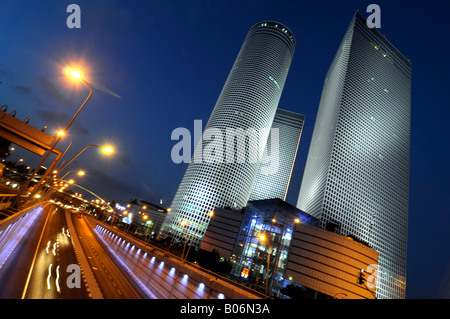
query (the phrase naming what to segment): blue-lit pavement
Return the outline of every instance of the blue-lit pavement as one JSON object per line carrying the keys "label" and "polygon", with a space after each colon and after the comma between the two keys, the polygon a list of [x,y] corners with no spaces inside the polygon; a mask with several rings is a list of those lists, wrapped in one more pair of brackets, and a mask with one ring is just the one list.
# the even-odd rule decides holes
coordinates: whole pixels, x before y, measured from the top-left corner
{"label": "blue-lit pavement", "polygon": [[[261,295],[247,288],[189,262],[185,262],[167,252],[101,223],[88,215],[74,214],[63,208],[49,204],[26,211],[8,225],[3,224],[0,230],[0,298],[11,299],[179,299],[261,299]],[[81,273],[73,272],[78,268]],[[74,285],[78,281],[82,285]]]}
{"label": "blue-lit pavement", "polygon": [[35,221],[41,214],[43,210],[41,206],[37,206],[31,210],[19,219],[13,223],[9,224],[5,229],[0,229],[0,270],[5,262],[9,257],[12,253],[17,245],[28,231],[29,228],[33,225]]}
{"label": "blue-lit pavement", "polygon": [[[95,232],[113,257],[115,261],[121,265],[147,295],[148,298],[157,299],[204,299],[245,298],[255,299],[260,297],[244,290],[239,287],[223,280],[216,275],[210,273],[206,273],[199,269],[188,264],[184,264],[177,258],[144,243],[112,229],[110,230],[99,224],[94,227]],[[96,222],[91,219],[91,223]]]}

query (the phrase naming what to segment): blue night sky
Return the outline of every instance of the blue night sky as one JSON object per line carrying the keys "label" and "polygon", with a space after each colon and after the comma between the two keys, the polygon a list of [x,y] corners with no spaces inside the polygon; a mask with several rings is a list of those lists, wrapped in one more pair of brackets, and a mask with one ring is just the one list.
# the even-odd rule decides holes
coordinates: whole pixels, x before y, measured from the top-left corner
{"label": "blue night sky", "polygon": [[[40,129],[47,124],[47,133],[52,134],[66,126],[88,94],[87,86],[68,82],[63,73],[64,65],[83,65],[88,81],[95,87],[92,97],[68,132],[73,142],[65,158],[69,159],[86,145],[111,143],[116,149],[116,155],[108,158],[98,154],[96,147],[87,149],[67,169],[85,169],[86,176],[77,180],[79,184],[93,191],[106,200],[124,202],[136,197],[169,207],[187,164],[174,164],[171,159],[171,150],[177,141],[171,141],[171,131],[182,126],[193,132],[194,120],[202,120],[205,126],[249,28],[261,20],[276,20],[290,28],[296,37],[297,47],[279,107],[307,115],[287,201],[296,204],[325,75],[354,13],[358,9],[367,17],[366,8],[371,2],[381,6],[381,31],[412,63],[412,119],[407,298],[450,298],[449,230],[450,180],[448,136],[449,100],[449,63],[450,1],[324,1],[305,4],[299,1],[136,1],[102,1],[96,0],[46,1],[2,0],[0,4],[0,105],[8,104],[8,113],[16,109],[18,119],[31,118],[30,125]],[[66,25],[67,5],[77,3],[81,9],[81,29],[69,29]],[[17,148],[11,156],[12,160],[24,159],[24,163],[34,168],[40,159],[37,155]],[[64,140],[58,145],[62,151],[67,147],[68,142]]]}

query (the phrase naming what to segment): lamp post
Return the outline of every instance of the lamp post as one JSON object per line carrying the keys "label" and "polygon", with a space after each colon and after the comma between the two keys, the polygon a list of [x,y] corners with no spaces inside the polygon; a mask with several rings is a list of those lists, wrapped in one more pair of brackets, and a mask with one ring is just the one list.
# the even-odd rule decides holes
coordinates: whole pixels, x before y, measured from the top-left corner
{"label": "lamp post", "polygon": [[[97,147],[103,149],[105,153],[113,153],[114,149],[110,146],[89,145],[87,145],[74,156],[65,164],[59,169],[59,173],[60,172],[64,169],[76,158],[89,147]],[[43,179],[45,175],[44,174],[40,181],[35,187],[34,191],[33,192],[33,196],[38,192],[41,185]],[[59,131],[58,135],[62,136],[65,135],[60,133]],[[47,170],[47,174],[51,170]],[[58,170],[54,172],[58,173]],[[66,173],[64,176],[68,175]],[[60,160],[59,158],[58,163]]]}
{"label": "lamp post", "polygon": [[145,242],[145,246],[147,245],[152,235],[153,234],[156,227],[157,223],[153,221],[149,221],[147,222],[148,224],[148,228],[149,230],[150,222],[151,222],[153,226],[151,232],[150,230],[150,234],[147,237]]}
{"label": "lamp post", "polygon": [[[192,246],[193,235],[190,242],[189,241],[189,246],[185,256],[184,258],[184,262],[183,262],[184,264],[187,260],[188,255],[190,250]],[[185,243],[183,249],[183,254],[184,256],[184,251],[186,244],[188,232],[188,228],[186,226],[186,232]],[[214,212],[213,211],[209,211],[208,214],[210,217],[211,218],[214,214]],[[191,223],[192,222],[186,220],[181,223],[186,222],[183,224],[187,226],[187,223]],[[181,226],[183,226],[182,224]]]}
{"label": "lamp post", "polygon": [[261,234],[259,237],[259,238],[261,242],[266,242],[267,240],[268,248],[268,257],[266,273],[265,290],[266,299],[267,298],[269,298],[268,293],[268,287],[269,275],[270,259],[271,241],[270,237],[265,234]]}
{"label": "lamp post", "polygon": [[[146,246],[149,238],[149,235],[150,225],[153,224],[153,221],[151,220],[145,222],[146,226],[145,240],[145,244]],[[143,217],[144,220],[147,220],[149,216],[145,215]]]}
{"label": "lamp post", "polygon": [[112,147],[108,146],[91,145],[87,145],[70,159],[70,160],[59,169],[59,171],[61,171],[65,168],[76,158],[89,147],[97,147],[103,149],[105,153],[113,153],[114,151]]}
{"label": "lamp post", "polygon": [[[60,132],[57,132],[56,137],[60,136],[61,137],[67,137],[69,140],[69,144],[65,150],[57,160],[55,160],[53,167],[56,167],[60,162],[68,150],[71,146],[73,141],[72,140],[71,138],[62,131],[58,131]],[[39,190],[37,188],[35,193]],[[58,171],[54,171],[53,173],[57,172]],[[48,179],[48,176],[47,177]]]}
{"label": "lamp post", "polygon": [[[60,178],[57,178],[55,173],[52,179],[53,179],[53,183],[57,181],[57,180],[61,181],[65,180],[64,179],[69,173],[77,171],[75,170],[70,170]],[[43,195],[46,191],[49,198],[54,192],[53,190],[52,192],[52,187],[53,186],[49,185],[48,190],[43,192]],[[79,170],[77,174],[80,176],[84,176],[85,174],[86,173],[82,170]]]}
{"label": "lamp post", "polygon": [[181,258],[182,258],[182,262],[184,259],[184,254],[187,241],[188,232],[188,228],[187,227],[188,223],[190,223],[189,221],[185,220],[184,220],[180,222],[180,226],[182,227],[186,227],[186,231],[185,240],[183,247],[183,250]]}
{"label": "lamp post", "polygon": [[[75,170],[71,170],[69,171],[60,178],[62,181],[66,175],[67,176],[69,173],[77,171]],[[85,174],[85,172],[81,170],[76,173],[80,176],[84,176]]]}
{"label": "lamp post", "polygon": [[65,137],[69,139],[69,144],[68,146],[57,163],[55,163],[55,167],[57,166],[67,152],[68,150],[71,146],[73,141],[72,140],[69,136],[62,131],[60,131],[56,134],[62,137]]}
{"label": "lamp post", "polygon": [[[65,164],[59,169],[59,173],[60,172],[77,157],[85,150],[89,147],[97,147],[102,149],[106,152],[104,153],[112,153],[115,151],[109,146],[89,145],[86,146],[74,156]],[[37,193],[38,190],[41,185],[45,175],[45,178],[47,173],[48,176],[48,172],[51,170],[49,168],[46,173],[46,174],[44,174],[39,182],[35,187],[33,194]],[[58,132],[58,135],[63,136],[63,134],[59,134]],[[59,162],[60,158],[58,161]]]}
{"label": "lamp post", "polygon": [[[50,154],[52,153],[56,146],[59,141],[60,137],[55,136],[55,140],[52,145],[50,149],[47,152],[41,161],[33,171],[32,173],[27,180],[21,187],[14,201],[11,206],[16,208],[19,209],[21,205],[19,202],[20,197],[28,188],[30,184],[33,179],[37,174],[43,164]],[[53,162],[52,164],[47,170],[41,177],[38,183],[40,185],[41,182],[47,177],[48,173],[53,167],[55,162],[59,160],[61,156],[61,154],[59,154]],[[35,196],[36,191],[33,191],[33,194],[27,198],[33,198],[34,194]],[[37,184],[35,188],[36,190],[37,188]]]}
{"label": "lamp post", "polygon": [[[58,133],[54,143],[39,164],[24,186],[23,189],[27,188],[32,179],[40,168],[61,139],[65,134],[72,124],[78,115],[84,107],[91,96],[93,91],[91,86],[82,76],[81,72],[77,70],[69,70],[69,73],[74,79],[82,81],[88,85],[90,90],[89,94],[78,110],[67,125],[61,132],[61,134]],[[43,175],[35,187],[32,195],[34,195],[39,187],[52,169],[56,162],[60,159],[57,157]]]}
{"label": "lamp post", "polygon": [[[280,235],[280,239],[275,260],[274,268],[271,279],[269,280],[270,258],[271,253],[270,252],[272,245],[272,241],[271,237],[273,225],[278,221],[274,218],[272,218],[269,236],[263,233],[259,236],[260,242],[267,242],[269,251],[268,252],[268,258],[266,275],[265,290],[266,298],[270,298],[271,294],[274,276],[276,276],[278,269],[278,262],[280,257],[281,251],[282,242],[287,226],[287,218],[285,218],[283,228]],[[294,225],[300,223],[300,219],[298,218],[293,219]],[[269,281],[271,282],[269,286]]]}
{"label": "lamp post", "polygon": [[127,212],[126,210],[122,213],[127,216],[126,218],[128,222],[127,223],[124,228],[124,233],[125,231],[126,235],[131,226],[132,220],[132,218],[133,214],[128,212],[128,210]]}

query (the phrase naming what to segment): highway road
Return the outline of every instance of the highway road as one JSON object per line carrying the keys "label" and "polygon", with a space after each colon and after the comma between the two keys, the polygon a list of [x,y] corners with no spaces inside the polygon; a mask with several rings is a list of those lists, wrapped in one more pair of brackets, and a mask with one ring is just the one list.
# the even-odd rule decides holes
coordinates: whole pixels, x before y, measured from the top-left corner
{"label": "highway road", "polygon": [[[145,295],[138,288],[133,286],[133,280],[129,278],[125,272],[119,268],[109,256],[104,247],[96,239],[91,228],[83,217],[79,218],[78,214],[70,213],[63,208],[50,204],[45,204],[41,215],[27,233],[0,270],[0,299],[85,299],[94,298],[117,299],[138,299]],[[87,260],[83,265],[82,260]]]}
{"label": "highway road", "polygon": [[43,211],[40,216],[30,228],[23,238],[20,244],[9,257],[0,270],[0,298],[11,299],[17,299],[22,297],[23,292],[36,249],[36,244],[39,240],[43,227],[48,220],[47,217],[50,213],[50,205],[45,205]]}
{"label": "highway road", "polygon": [[98,242],[95,236],[92,232],[92,228],[88,224],[84,217],[80,218],[74,216],[78,214],[71,214],[73,222],[81,244],[97,282],[102,292],[105,299],[141,299],[144,294],[138,287],[133,285],[133,280],[129,278],[126,272],[119,268],[109,255],[102,244]]}
{"label": "highway road", "polygon": [[67,282],[68,275],[72,274],[72,271],[68,272],[70,270],[69,265],[78,265],[77,259],[68,228],[63,208],[53,206],[49,206],[49,211],[38,244],[34,253],[34,256],[23,292],[21,297],[27,299],[67,299],[88,298],[88,292],[85,285],[81,285],[81,279],[79,287],[68,287]]}
{"label": "highway road", "polygon": [[44,204],[44,209],[40,217],[27,233],[3,266],[0,272],[0,297],[11,299],[27,298],[32,299],[61,299],[89,298],[88,290],[83,285],[78,289],[67,289],[66,282],[68,276],[67,269],[68,265],[77,264],[76,256],[67,229],[66,220],[62,209],[50,204]]}

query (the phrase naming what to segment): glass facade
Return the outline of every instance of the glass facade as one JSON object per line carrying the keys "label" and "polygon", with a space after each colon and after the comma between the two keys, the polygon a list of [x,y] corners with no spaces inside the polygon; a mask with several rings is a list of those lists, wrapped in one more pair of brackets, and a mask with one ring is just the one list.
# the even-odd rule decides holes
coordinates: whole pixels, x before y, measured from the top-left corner
{"label": "glass facade", "polygon": [[304,115],[277,108],[277,111],[272,125],[272,129],[278,129],[278,137],[274,138],[272,135],[276,131],[272,131],[269,135],[266,150],[268,156],[271,160],[267,163],[261,162],[258,172],[253,185],[249,201],[264,199],[279,198],[285,201],[287,193],[295,160],[297,153],[305,118]]}
{"label": "glass facade", "polygon": [[293,229],[296,222],[318,226],[318,220],[293,206],[279,199],[250,201],[247,206],[243,209],[243,221],[236,242],[231,260],[233,264],[232,274],[235,280],[252,288],[262,292],[273,291],[277,291],[280,287],[286,265]]}
{"label": "glass facade", "polygon": [[[181,221],[187,221],[186,227],[191,235],[190,241],[195,248],[200,246],[210,220],[209,212],[217,207],[229,207],[240,209],[246,205],[258,170],[261,151],[264,151],[295,49],[295,39],[290,30],[281,24],[273,21],[264,21],[251,27],[240,50],[206,126],[201,140],[196,147],[193,158],[188,167],[171,204],[172,211],[168,214],[162,228],[161,237],[170,237],[174,241],[181,241],[186,231],[184,227],[180,227]],[[252,138],[257,138],[258,144],[256,148],[251,144]],[[227,143],[232,131],[236,136],[231,135],[231,145]],[[227,141],[222,140],[224,134]],[[249,133],[256,129],[256,133]]]}
{"label": "glass facade", "polygon": [[378,277],[376,290],[377,298],[405,298],[408,216],[411,96],[411,63],[377,30],[368,28],[364,17],[357,11],[334,58],[326,76],[297,204],[298,208],[320,219],[322,227],[344,235],[352,235],[368,244],[379,253]]}

